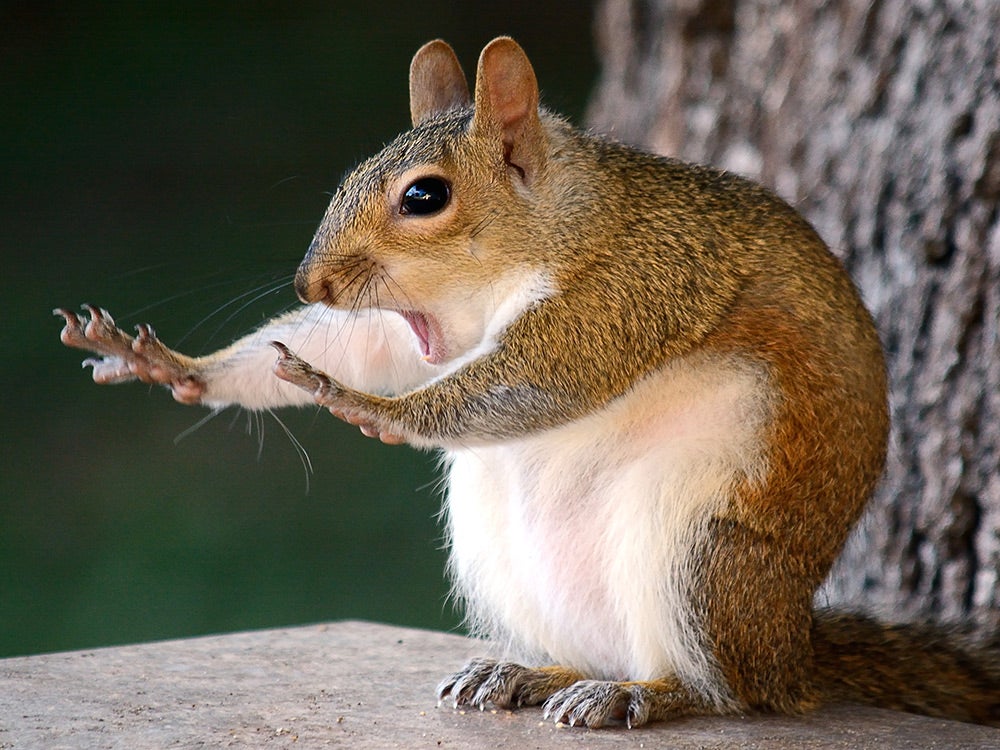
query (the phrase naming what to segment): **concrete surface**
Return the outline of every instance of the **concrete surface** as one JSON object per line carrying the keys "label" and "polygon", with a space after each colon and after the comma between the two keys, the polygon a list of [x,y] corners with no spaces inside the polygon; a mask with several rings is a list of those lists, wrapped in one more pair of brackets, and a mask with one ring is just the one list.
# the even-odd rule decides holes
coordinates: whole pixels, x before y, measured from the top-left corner
{"label": "concrete surface", "polygon": [[936,748],[1000,748],[1000,730],[854,706],[833,706],[804,717],[737,717],[690,719],[638,728],[573,729],[542,722],[539,710],[484,712],[435,707],[434,687],[440,679],[482,648],[458,636],[360,622],[341,623],[0,660],[0,748],[55,750],[63,748],[326,748],[639,748],[668,747],[677,750],[751,749]]}

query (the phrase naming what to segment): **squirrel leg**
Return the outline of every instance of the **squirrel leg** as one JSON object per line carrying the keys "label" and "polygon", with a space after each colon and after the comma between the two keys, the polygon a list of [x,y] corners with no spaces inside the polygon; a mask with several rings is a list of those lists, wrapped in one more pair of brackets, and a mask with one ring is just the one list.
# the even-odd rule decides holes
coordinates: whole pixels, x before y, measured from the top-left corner
{"label": "squirrel leg", "polygon": [[56,309],[53,314],[64,317],[66,324],[60,335],[61,341],[67,346],[92,352],[102,356],[85,360],[83,365],[93,367],[93,378],[96,383],[107,384],[121,383],[136,379],[149,383],[169,386],[176,400],[183,403],[198,403],[204,391],[205,384],[198,374],[193,359],[172,350],[162,344],[151,326],[144,324],[137,326],[137,333],[134,337],[121,330],[107,310],[90,305],[83,305],[89,314],[89,319],[65,308]]}
{"label": "squirrel leg", "polygon": [[176,401],[219,409],[235,405],[256,411],[311,403],[314,396],[273,376],[274,351],[268,342],[277,338],[346,382],[371,390],[390,393],[408,390],[434,376],[434,368],[413,354],[410,327],[395,313],[335,311],[323,305],[303,306],[271,320],[221,350],[199,357],[188,357],[163,345],[150,325],[139,325],[134,336],[121,330],[106,310],[86,304],[83,315],[61,307],[53,312],[66,321],[60,337],[66,346],[95,353],[83,364],[93,367],[93,379],[100,384],[113,384],[136,380],[170,387]]}

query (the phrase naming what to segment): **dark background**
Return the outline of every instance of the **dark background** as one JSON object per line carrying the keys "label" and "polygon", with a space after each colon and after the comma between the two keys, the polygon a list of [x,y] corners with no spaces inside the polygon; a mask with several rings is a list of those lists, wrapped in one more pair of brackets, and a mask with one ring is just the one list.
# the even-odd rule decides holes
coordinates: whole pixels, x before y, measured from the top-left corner
{"label": "dark background", "polygon": [[438,628],[456,628],[458,619],[447,599],[434,456],[371,442],[325,414],[308,409],[279,415],[313,460],[311,475],[277,421],[229,411],[184,436],[207,412],[178,406],[165,391],[140,385],[96,387],[79,367],[82,354],[61,347],[52,307],[91,302],[107,307],[124,327],[151,321],[166,342],[194,355],[211,351],[252,328],[295,299],[288,282],[342,173],[408,126],[406,67],[419,44],[439,36],[452,42],[471,77],[479,49],[496,34],[514,34],[534,61],[546,103],[579,121],[595,73],[590,6],[576,2],[434,3],[383,4],[323,2],[286,8],[280,3],[172,4],[156,9],[109,2],[101,10],[63,2],[0,6],[0,280],[4,353],[0,367],[0,656],[351,617]]}

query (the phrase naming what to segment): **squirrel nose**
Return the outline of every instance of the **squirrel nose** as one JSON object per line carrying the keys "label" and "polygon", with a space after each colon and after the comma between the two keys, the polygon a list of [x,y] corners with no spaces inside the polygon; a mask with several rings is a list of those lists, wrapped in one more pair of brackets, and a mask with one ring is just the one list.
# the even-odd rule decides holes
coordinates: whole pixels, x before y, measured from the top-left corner
{"label": "squirrel nose", "polygon": [[329,287],[322,278],[314,278],[310,268],[311,263],[307,260],[301,263],[296,272],[294,286],[296,293],[301,302],[308,304],[321,302],[329,297]]}

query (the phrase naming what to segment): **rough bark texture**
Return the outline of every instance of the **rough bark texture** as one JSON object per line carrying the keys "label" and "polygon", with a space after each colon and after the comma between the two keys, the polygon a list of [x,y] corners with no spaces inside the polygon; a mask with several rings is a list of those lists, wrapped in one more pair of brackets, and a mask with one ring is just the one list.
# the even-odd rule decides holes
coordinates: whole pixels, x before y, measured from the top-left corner
{"label": "rough bark texture", "polygon": [[825,602],[865,606],[893,619],[973,620],[993,628],[1000,625],[1000,108],[1000,4],[992,0],[834,0],[605,0],[598,12],[597,33],[603,72],[589,116],[595,129],[666,154],[712,164],[757,178],[799,208],[847,265],[877,321],[887,351],[894,429],[885,481],[823,595]]}

